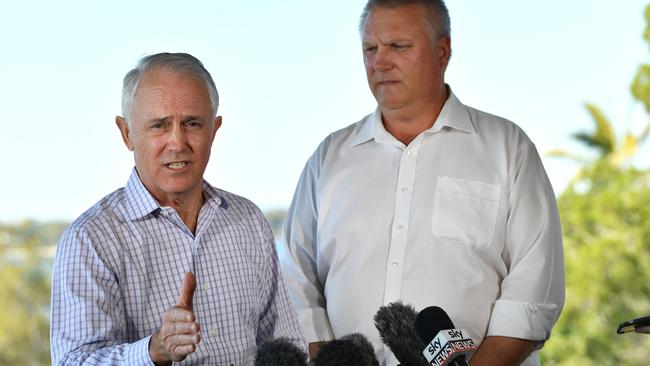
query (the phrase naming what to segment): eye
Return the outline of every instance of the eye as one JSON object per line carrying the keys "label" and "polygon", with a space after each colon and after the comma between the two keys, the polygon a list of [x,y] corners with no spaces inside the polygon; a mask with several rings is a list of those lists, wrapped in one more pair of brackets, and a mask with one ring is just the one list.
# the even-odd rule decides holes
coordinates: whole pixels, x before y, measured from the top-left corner
{"label": "eye", "polygon": [[156,122],[155,122],[150,125],[150,129],[160,129],[164,127],[164,123],[160,121]]}
{"label": "eye", "polygon": [[377,46],[375,45],[365,45],[363,48],[364,53],[376,52],[375,51],[377,50]]}
{"label": "eye", "polygon": [[199,128],[203,125],[201,121],[197,120],[188,120],[190,121],[186,121],[185,124],[187,127],[194,128]]}
{"label": "eye", "polygon": [[401,50],[409,48],[411,46],[408,44],[397,43],[393,43],[389,45],[391,46],[390,47],[397,50]]}

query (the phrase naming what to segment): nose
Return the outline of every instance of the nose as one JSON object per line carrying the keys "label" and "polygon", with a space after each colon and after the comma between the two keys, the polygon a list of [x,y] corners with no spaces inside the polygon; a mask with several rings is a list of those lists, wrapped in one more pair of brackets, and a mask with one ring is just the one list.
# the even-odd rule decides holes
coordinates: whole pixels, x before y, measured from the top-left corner
{"label": "nose", "polygon": [[375,54],[373,65],[374,71],[383,71],[391,69],[393,65],[390,55],[390,48],[383,45],[379,45]]}
{"label": "nose", "polygon": [[174,124],[170,131],[169,130],[167,145],[168,149],[175,152],[183,151],[187,145],[187,134],[185,130],[181,124]]}

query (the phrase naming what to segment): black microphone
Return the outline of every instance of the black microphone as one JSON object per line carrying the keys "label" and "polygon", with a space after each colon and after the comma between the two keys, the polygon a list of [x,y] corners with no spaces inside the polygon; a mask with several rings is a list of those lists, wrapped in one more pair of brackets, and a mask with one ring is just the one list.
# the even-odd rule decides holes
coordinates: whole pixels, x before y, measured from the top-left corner
{"label": "black microphone", "polygon": [[380,366],[376,358],[373,347],[366,337],[359,333],[352,333],[336,340],[330,341],[320,348],[314,360],[314,366]]}
{"label": "black microphone", "polygon": [[423,356],[428,360],[430,365],[435,366],[442,366],[446,365],[455,366],[468,366],[466,360],[466,356],[478,348],[465,330],[459,329],[454,329],[453,323],[445,311],[439,307],[435,306],[431,306],[424,309],[417,315],[415,327],[420,338],[427,346],[423,348]]}
{"label": "black microphone", "polygon": [[389,347],[402,366],[427,366],[429,365],[422,352],[425,347],[425,345],[418,335],[415,328],[417,313],[413,307],[399,302],[394,302],[380,308],[374,317],[375,325],[379,332],[382,342]]}
{"label": "black microphone", "polygon": [[307,361],[308,357],[306,353],[293,343],[287,338],[283,337],[266,341],[258,348],[255,361],[255,366],[307,366]]}

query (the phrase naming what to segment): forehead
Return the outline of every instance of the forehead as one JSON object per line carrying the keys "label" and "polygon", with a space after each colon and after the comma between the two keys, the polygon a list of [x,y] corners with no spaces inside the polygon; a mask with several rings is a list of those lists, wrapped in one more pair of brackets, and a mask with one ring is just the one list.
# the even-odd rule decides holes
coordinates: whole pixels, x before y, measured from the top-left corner
{"label": "forehead", "polygon": [[377,6],[369,12],[363,27],[363,40],[379,37],[381,38],[386,37],[393,38],[398,37],[413,38],[421,36],[427,36],[427,31],[425,19],[424,19],[426,12],[423,6],[418,4],[411,4],[392,7]]}
{"label": "forehead", "polygon": [[190,109],[194,111],[211,108],[211,104],[207,87],[199,78],[188,74],[170,70],[153,69],[144,73],[141,78],[134,97],[133,106],[134,110],[147,110],[159,108],[169,109],[170,111],[174,109]]}

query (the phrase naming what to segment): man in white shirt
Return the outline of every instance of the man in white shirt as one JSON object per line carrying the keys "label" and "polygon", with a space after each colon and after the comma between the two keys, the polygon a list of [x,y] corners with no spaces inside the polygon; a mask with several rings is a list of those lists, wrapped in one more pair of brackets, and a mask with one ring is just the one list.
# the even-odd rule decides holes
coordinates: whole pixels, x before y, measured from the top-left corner
{"label": "man in white shirt", "polygon": [[313,356],[321,343],[357,331],[369,336],[383,365],[397,364],[391,352],[382,345],[372,319],[379,307],[401,299],[419,309],[436,304],[446,310],[456,327],[465,329],[480,346],[471,359],[471,365],[538,365],[536,352],[548,338],[564,304],[564,271],[561,230],[553,191],[534,145],[519,127],[507,120],[464,106],[444,82],[444,75],[451,53],[449,17],[443,0],[369,0],[363,12],[360,25],[368,84],[379,105],[376,111],[360,121],[328,136],[307,162],[287,216],[283,265],[288,287]]}

